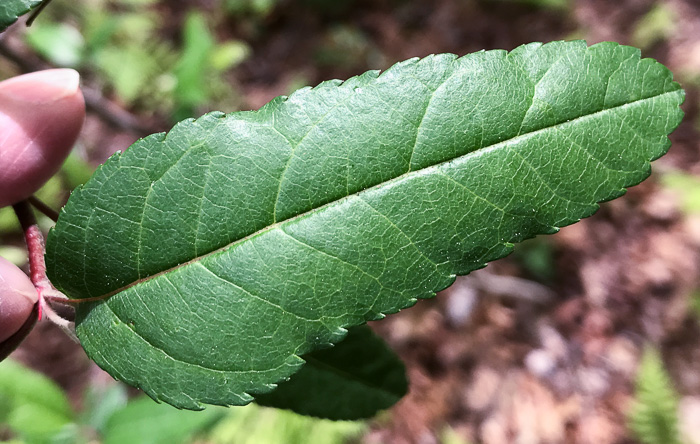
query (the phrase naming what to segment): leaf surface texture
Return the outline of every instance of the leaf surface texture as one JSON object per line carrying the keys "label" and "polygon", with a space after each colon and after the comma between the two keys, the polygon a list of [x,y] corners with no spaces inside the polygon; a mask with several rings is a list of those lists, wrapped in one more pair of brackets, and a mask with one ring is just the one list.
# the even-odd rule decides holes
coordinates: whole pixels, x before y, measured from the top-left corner
{"label": "leaf surface texture", "polygon": [[2,0],[0,3],[0,32],[4,31],[9,26],[16,22],[19,17],[29,12],[33,9],[39,6],[42,2],[42,0]]}
{"label": "leaf surface texture", "polygon": [[53,284],[73,298],[109,297],[78,305],[77,332],[89,356],[115,377],[141,388],[152,397],[185,408],[200,408],[202,404],[245,404],[296,372],[304,362],[299,356],[342,340],[348,328],[395,312],[450,285],[454,279],[512,251],[512,243],[571,224],[596,212],[598,202],[618,197],[650,174],[650,161],[664,154],[670,144],[667,135],[679,124],[684,93],[665,66],[640,56],[639,50],[607,42],[590,47],[579,41],[524,45],[509,53],[499,50],[474,53],[460,58],[447,54],[405,61],[380,74],[374,70],[344,82],[331,81],[273,100],[258,111],[208,115],[179,123],[167,134],[151,135],[106,162],[86,185],[74,192],[48,239],[47,263]]}
{"label": "leaf surface texture", "polygon": [[303,356],[306,364],[287,381],[280,384],[273,392],[256,396],[256,402],[263,406],[289,409],[300,414],[335,420],[354,420],[372,417],[380,410],[388,408],[397,402],[406,394],[408,386],[403,363],[367,325],[352,327],[343,341],[331,348],[318,350]]}

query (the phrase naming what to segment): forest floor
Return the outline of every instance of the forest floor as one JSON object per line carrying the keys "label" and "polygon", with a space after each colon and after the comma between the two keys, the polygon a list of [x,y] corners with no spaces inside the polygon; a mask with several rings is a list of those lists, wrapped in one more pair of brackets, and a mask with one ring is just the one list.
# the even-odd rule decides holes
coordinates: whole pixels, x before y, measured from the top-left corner
{"label": "forest floor", "polygon": [[[346,78],[369,69],[384,69],[400,59],[442,52],[464,54],[482,49],[511,49],[528,42],[583,37],[590,44],[605,40],[644,45],[643,54],[667,65],[686,89],[685,120],[671,137],[673,144],[668,155],[655,162],[652,177],[617,200],[603,204],[595,215],[552,236],[529,241],[513,255],[459,280],[448,290],[373,325],[406,362],[411,391],[393,410],[374,421],[364,443],[439,443],[446,428],[472,443],[543,443],[618,444],[637,442],[627,428],[627,415],[633,400],[637,367],[646,345],[659,349],[681,399],[679,418],[688,443],[700,444],[700,324],[695,306],[700,280],[700,216],[687,209],[683,196],[663,179],[676,170],[700,177],[700,149],[697,108],[700,73],[700,2],[693,0],[578,0],[561,9],[494,1],[443,0],[402,2],[366,0],[342,11],[311,15],[308,9],[284,1],[265,21],[266,33],[256,34],[242,26],[230,32],[249,41],[252,56],[233,72],[245,108],[258,108],[272,98],[288,92],[293,73],[302,73],[311,85],[330,78]],[[42,323],[15,356],[52,376],[77,399],[86,381],[108,380],[74,345]],[[107,128],[93,115],[86,127],[86,144],[92,161],[99,161],[144,134]],[[353,56],[318,64],[318,43],[330,39],[328,29],[359,29],[364,40],[344,48],[330,47]],[[673,28],[653,30],[645,35],[639,24],[656,4],[673,11]],[[177,15],[177,1],[163,13]]]}

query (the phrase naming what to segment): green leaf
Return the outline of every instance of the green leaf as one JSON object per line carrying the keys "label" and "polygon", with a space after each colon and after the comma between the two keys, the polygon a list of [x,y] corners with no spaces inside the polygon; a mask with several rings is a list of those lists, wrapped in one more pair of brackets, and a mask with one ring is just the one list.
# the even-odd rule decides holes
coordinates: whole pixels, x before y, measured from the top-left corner
{"label": "green leaf", "polygon": [[[61,204],[64,198],[63,194],[62,181],[58,176],[54,176],[46,182],[35,194],[37,198],[45,203],[50,207],[54,208],[58,208]],[[0,234],[6,232],[10,233],[15,232],[21,232],[21,227],[14,211],[9,207],[0,208]],[[47,230],[54,224],[52,220],[43,215],[38,215],[39,226],[43,229]]]}
{"label": "green leaf", "polygon": [[206,72],[210,67],[209,58],[215,47],[215,40],[210,31],[203,15],[198,13],[191,13],[187,16],[183,32],[183,49],[181,57],[175,69],[177,84],[175,91],[176,99],[184,106],[194,106],[202,104],[207,98]]}
{"label": "green leaf", "polygon": [[209,409],[204,412],[196,412],[177,410],[169,406],[157,403],[146,397],[142,397],[129,402],[127,406],[113,414],[107,422],[104,430],[102,442],[106,444],[121,444],[125,443],[140,444],[173,444],[189,442],[192,436],[205,430],[210,427],[224,415],[225,409]]}
{"label": "green leaf", "polygon": [[211,106],[211,100],[217,96],[230,96],[227,85],[221,82],[221,72],[242,61],[246,56],[247,47],[239,42],[229,41],[219,44],[211,32],[204,16],[199,13],[189,13],[185,21],[183,32],[183,45],[181,55],[173,72],[176,82],[173,94],[175,105],[174,117],[178,119],[190,117],[195,114],[196,108],[207,103]]}
{"label": "green leaf", "polygon": [[666,370],[661,357],[655,349],[647,347],[643,354],[637,377],[635,402],[629,414],[629,424],[631,429],[640,441],[645,444],[681,444],[678,427],[678,396],[673,386],[671,379]]}
{"label": "green leaf", "polygon": [[572,7],[571,0],[488,0],[492,3],[512,3],[519,4],[530,5],[537,8],[558,10],[565,11]]}
{"label": "green leaf", "polygon": [[289,381],[281,383],[275,391],[256,397],[256,403],[266,406],[289,409],[300,414],[336,420],[355,420],[373,416],[380,410],[390,407],[405,395],[408,386],[403,363],[369,327],[361,326],[350,329],[346,338],[334,347],[313,352],[302,357],[307,362]]}
{"label": "green leaf", "polygon": [[678,18],[672,8],[665,4],[660,3],[653,6],[645,16],[636,24],[633,32],[631,38],[635,45],[642,48],[648,48],[666,39],[674,33],[678,25]]}
{"label": "green leaf", "polygon": [[0,32],[1,32],[14,23],[21,16],[29,12],[40,5],[43,0],[2,0],[0,3]]}
{"label": "green leaf", "polygon": [[80,423],[89,427],[100,434],[104,432],[107,422],[112,415],[121,410],[127,405],[128,397],[126,386],[120,383],[116,383],[106,386],[98,386],[92,385],[88,387],[84,395],[82,412],[80,419]]}
{"label": "green leaf", "polygon": [[26,35],[27,41],[32,48],[52,63],[59,66],[66,67],[77,67],[82,61],[85,43],[79,30],[73,26],[63,23],[58,24],[46,23],[35,23]]}
{"label": "green leaf", "polygon": [[686,214],[691,215],[695,215],[700,214],[700,178],[692,174],[681,171],[675,171],[671,170],[663,173],[660,177],[661,184],[676,196],[679,202],[681,210]]}
{"label": "green leaf", "polygon": [[571,224],[596,212],[599,202],[617,197],[650,174],[650,161],[664,154],[670,145],[667,135],[679,124],[684,93],[666,68],[652,59],[640,59],[639,50],[607,42],[591,46],[581,41],[523,45],[510,53],[498,50],[474,53],[461,58],[447,54],[401,62],[380,75],[374,70],[344,82],[332,81],[276,99],[257,111],[230,114],[214,113],[179,123],[167,134],[150,135],[100,167],[88,183],[74,192],[48,239],[47,265],[52,282],[72,298],[104,298],[79,304],[76,330],[88,355],[113,376],[143,389],[150,396],[183,408],[201,408],[202,404],[246,404],[298,370],[304,362],[299,356],[344,339],[346,329],[397,311],[450,285],[456,278],[512,252],[512,243]]}
{"label": "green leaf", "polygon": [[70,154],[61,168],[61,174],[65,181],[66,185],[72,189],[86,183],[94,171],[94,168],[89,165],[89,164],[74,153]]}
{"label": "green leaf", "polygon": [[292,443],[335,444],[347,444],[361,441],[362,436],[368,428],[364,422],[356,421],[333,421],[302,416],[289,411],[266,408],[252,404],[245,407],[233,409],[207,434],[205,442],[215,444],[269,444]]}
{"label": "green leaf", "polygon": [[0,424],[7,424],[14,433],[30,442],[48,442],[52,436],[71,423],[74,415],[66,396],[56,384],[41,374],[33,371],[10,359],[0,362]]}
{"label": "green leaf", "polygon": [[251,14],[255,16],[264,17],[270,14],[275,7],[279,2],[279,0],[225,0],[225,6],[227,11],[233,14]]}

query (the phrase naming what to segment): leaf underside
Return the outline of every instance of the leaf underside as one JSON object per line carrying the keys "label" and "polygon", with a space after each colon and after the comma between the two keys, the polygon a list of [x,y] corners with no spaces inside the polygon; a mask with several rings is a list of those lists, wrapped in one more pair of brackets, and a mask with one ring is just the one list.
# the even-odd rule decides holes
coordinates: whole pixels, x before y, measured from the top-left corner
{"label": "leaf underside", "polygon": [[0,3],[0,32],[4,31],[9,26],[16,22],[19,17],[29,12],[33,9],[39,6],[42,2],[42,0],[2,0]]}
{"label": "leaf underside", "polygon": [[72,298],[111,297],[78,305],[77,333],[88,355],[113,376],[143,389],[150,396],[182,408],[199,409],[203,403],[236,405],[248,403],[297,371],[304,362],[299,356],[343,339],[347,328],[397,311],[450,285],[456,278],[510,253],[512,243],[571,224],[596,212],[598,202],[618,197],[650,174],[650,161],[664,154],[670,145],[667,135],[679,124],[684,93],[666,68],[652,59],[640,59],[639,50],[606,42],[589,47],[579,41],[525,44],[509,53],[499,50],[474,53],[460,58],[447,54],[405,61],[380,74],[374,70],[344,82],[331,81],[274,100],[258,111],[208,115],[176,125],[169,133],[149,136],[106,162],[86,185],[74,192],[48,239],[47,263],[52,282]]}
{"label": "leaf underside", "polygon": [[351,328],[343,341],[334,347],[315,351],[302,357],[307,363],[287,381],[282,383],[273,391],[256,397],[256,403],[265,406],[290,409],[300,414],[335,420],[354,420],[372,417],[380,410],[388,408],[397,402],[406,394],[408,386],[403,363],[369,327],[365,325]]}

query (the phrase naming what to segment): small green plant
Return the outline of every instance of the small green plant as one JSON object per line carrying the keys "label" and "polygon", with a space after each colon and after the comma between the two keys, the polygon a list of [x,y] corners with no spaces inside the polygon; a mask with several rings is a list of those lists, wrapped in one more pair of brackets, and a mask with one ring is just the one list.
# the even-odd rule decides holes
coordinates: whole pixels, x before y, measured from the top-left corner
{"label": "small green plant", "polygon": [[635,401],[629,413],[629,427],[643,444],[683,444],[679,437],[678,422],[678,397],[658,351],[651,347],[646,347],[644,351],[638,372],[635,394]]}
{"label": "small green plant", "polygon": [[218,45],[208,28],[203,16],[191,12],[186,20],[183,32],[183,39],[184,43],[182,53],[173,71],[176,82],[173,96],[175,103],[174,118],[178,120],[194,116],[197,108],[212,102],[215,97],[220,96],[228,97],[232,95],[225,83],[220,80],[222,72],[238,64],[246,58],[249,50],[242,42],[232,41]]}
{"label": "small green plant", "polygon": [[565,10],[571,7],[571,0],[487,0],[494,3],[509,3],[507,2],[518,4],[530,5],[534,7],[548,9]]}
{"label": "small green plant", "polygon": [[[371,71],[344,81],[329,81],[275,99],[257,111],[209,114],[178,123],[170,132],[148,136],[110,159],[74,191],[48,236],[45,274],[43,244],[28,236],[32,276],[41,284],[38,305],[50,313],[52,303],[76,305],[75,333],[89,356],[114,377],[141,389],[153,398],[183,409],[201,410],[207,405],[243,405],[254,402],[333,419],[366,418],[396,402],[407,390],[403,365],[365,325],[430,297],[464,275],[512,252],[514,243],[559,229],[594,214],[599,203],[618,197],[650,174],[650,164],[670,147],[668,136],[682,120],[684,93],[668,69],[631,47],[605,42],[588,47],[583,41],[524,44],[512,51],[482,51],[461,57],[445,53],[401,62],[383,72]],[[38,233],[25,201],[12,201],[21,222]],[[183,64],[181,74],[197,90],[203,83],[196,69]],[[4,148],[21,160],[21,147]],[[195,15],[191,29],[202,29]],[[192,63],[203,61],[192,51]]]}
{"label": "small green plant", "polygon": [[131,107],[155,110],[168,114],[176,121],[199,114],[202,107],[230,106],[236,99],[236,92],[223,78],[225,73],[247,58],[250,49],[242,42],[237,40],[217,41],[211,31],[210,25],[202,14],[192,11],[185,16],[181,37],[174,40],[166,39],[159,33],[166,25],[165,20],[154,10],[155,0],[139,1],[117,0],[113,6],[121,12],[114,14],[101,2],[89,2],[81,0],[74,3],[66,2],[55,5],[58,12],[71,15],[71,25],[59,20],[61,13],[52,14],[52,7],[26,32],[26,41],[42,57],[56,65],[97,74],[105,83],[105,88]]}
{"label": "small green plant", "polygon": [[636,24],[632,37],[634,44],[643,49],[648,48],[664,40],[671,35],[676,27],[677,18],[675,13],[667,3],[658,3],[652,7],[648,13]]}
{"label": "small green plant", "polygon": [[695,215],[700,214],[700,179],[694,176],[681,171],[668,171],[661,175],[661,182],[663,186],[674,193],[678,198],[681,210],[688,215]]}
{"label": "small green plant", "polygon": [[155,403],[145,396],[129,399],[124,385],[117,383],[104,387],[89,387],[82,399],[83,408],[78,412],[72,408],[66,395],[56,384],[41,374],[9,359],[0,364],[0,435],[13,437],[27,444],[86,444],[90,442],[100,442],[106,444],[173,444],[204,441],[213,444],[239,443],[266,444],[309,442],[317,444],[341,444],[363,432],[366,427],[363,423],[338,422],[314,419],[282,411],[252,406],[242,409],[211,408],[204,412],[193,412],[174,409],[166,405]]}
{"label": "small green plant", "polygon": [[280,0],[225,0],[226,9],[230,14],[250,15],[257,17],[264,17],[270,14]]}

